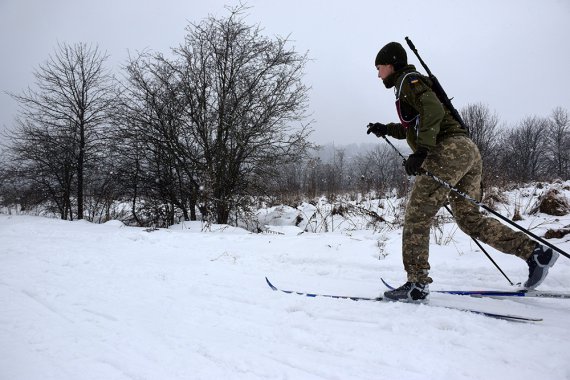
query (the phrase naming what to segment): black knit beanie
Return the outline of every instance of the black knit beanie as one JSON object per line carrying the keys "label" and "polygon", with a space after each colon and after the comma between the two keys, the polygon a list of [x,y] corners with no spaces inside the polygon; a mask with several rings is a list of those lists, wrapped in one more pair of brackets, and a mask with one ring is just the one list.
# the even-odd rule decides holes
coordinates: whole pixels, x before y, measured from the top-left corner
{"label": "black knit beanie", "polygon": [[375,66],[379,65],[383,65],[392,64],[397,71],[407,65],[407,55],[405,50],[402,45],[396,42],[390,42],[383,47],[378,53],[375,60]]}

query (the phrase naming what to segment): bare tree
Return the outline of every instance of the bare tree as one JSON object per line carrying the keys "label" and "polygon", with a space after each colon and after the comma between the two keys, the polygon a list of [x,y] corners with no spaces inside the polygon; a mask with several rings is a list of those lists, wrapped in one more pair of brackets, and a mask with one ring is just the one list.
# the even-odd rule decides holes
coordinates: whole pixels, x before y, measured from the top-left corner
{"label": "bare tree", "polygon": [[396,152],[387,146],[383,145],[379,145],[373,150],[357,156],[352,163],[352,172],[359,182],[359,189],[362,193],[366,193],[372,190],[381,194],[392,189],[396,189],[401,195],[407,187],[405,171],[402,167],[402,159]]}
{"label": "bare tree", "polygon": [[[98,47],[89,46],[83,43],[78,43],[73,45],[61,44],[53,55],[35,71],[36,87],[27,89],[20,95],[12,94],[21,107],[17,129],[10,134],[10,140],[15,144],[11,154],[22,166],[36,172],[30,180],[41,182],[52,194],[52,199],[64,203],[62,217],[71,218],[72,186],[77,204],[77,218],[82,219],[84,215],[85,168],[91,159],[95,159],[103,144],[102,128],[106,125],[109,110],[113,105],[113,86],[112,77],[104,67],[107,56],[99,51]],[[57,182],[58,188],[54,187]]]}
{"label": "bare tree", "polygon": [[495,178],[500,174],[498,169],[497,160],[499,153],[500,134],[498,128],[499,119],[497,114],[490,111],[489,107],[481,103],[470,104],[461,110],[461,115],[469,130],[471,138],[478,147],[482,157],[484,170],[483,173],[483,182],[487,184],[491,184],[495,182]]}
{"label": "bare tree", "polygon": [[510,130],[504,137],[502,147],[502,167],[505,173],[512,180],[519,182],[525,182],[540,179],[544,174],[543,170],[546,162],[546,141],[544,135],[548,125],[548,119],[533,116],[524,118],[518,126]]}
{"label": "bare tree", "polygon": [[[186,139],[186,119],[183,93],[180,89],[180,83],[172,64],[168,62],[159,54],[152,55],[144,53],[134,58],[130,58],[126,68],[127,76],[121,97],[120,108],[117,118],[119,140],[130,142],[119,146],[119,150],[125,158],[133,160],[130,165],[123,166],[125,188],[133,190],[132,204],[136,205],[138,196],[146,197],[146,204],[152,204],[151,199],[157,201],[168,209],[165,224],[173,224],[175,208],[181,210],[186,220],[196,220],[195,210],[198,188],[195,166],[185,158],[192,152],[192,142]],[[133,207],[133,215],[140,222]]]}
{"label": "bare tree", "polygon": [[345,189],[346,164],[345,153],[344,149],[335,148],[333,144],[332,149],[332,156],[328,161],[323,163],[321,166],[322,173],[321,174],[322,178],[320,182],[321,186],[322,186],[321,191],[327,194],[329,200],[333,201],[336,196]]}
{"label": "bare tree", "polygon": [[73,181],[76,170],[76,161],[73,156],[73,152],[67,149],[69,141],[69,131],[63,128],[55,129],[37,124],[30,120],[17,119],[17,125],[18,129],[14,132],[9,132],[8,137],[11,141],[6,153],[7,161],[5,172],[8,178],[18,181],[21,198],[24,207],[37,205],[43,202],[48,202],[47,208],[49,209],[53,206],[63,219],[73,219],[71,195]]}
{"label": "bare tree", "polygon": [[247,25],[243,20],[242,13],[244,8],[232,9],[229,17],[219,19],[211,17],[198,24],[189,24],[185,43],[173,51],[178,59],[174,64],[179,72],[189,120],[187,134],[195,149],[185,157],[203,176],[201,180],[205,195],[210,202],[215,219],[219,223],[226,223],[232,210],[249,195],[265,191],[266,179],[277,174],[281,166],[304,153],[309,145],[307,138],[310,132],[308,126],[301,124],[306,116],[308,88],[301,81],[307,58],[288,47],[288,39],[277,37],[271,39],[262,35],[260,27]]}
{"label": "bare tree", "polygon": [[564,179],[570,178],[570,125],[567,110],[561,107],[558,107],[553,110],[549,120],[548,137],[548,148],[551,165],[551,173],[559,178]]}

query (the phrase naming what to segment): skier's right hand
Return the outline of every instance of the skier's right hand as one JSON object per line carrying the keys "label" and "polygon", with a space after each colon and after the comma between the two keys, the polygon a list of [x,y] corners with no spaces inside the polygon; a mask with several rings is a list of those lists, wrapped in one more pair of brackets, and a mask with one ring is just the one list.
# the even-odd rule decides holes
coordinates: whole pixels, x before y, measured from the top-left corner
{"label": "skier's right hand", "polygon": [[382,137],[387,135],[388,133],[388,129],[386,125],[381,123],[369,123],[367,127],[368,128],[367,133],[368,134],[372,133],[378,137]]}

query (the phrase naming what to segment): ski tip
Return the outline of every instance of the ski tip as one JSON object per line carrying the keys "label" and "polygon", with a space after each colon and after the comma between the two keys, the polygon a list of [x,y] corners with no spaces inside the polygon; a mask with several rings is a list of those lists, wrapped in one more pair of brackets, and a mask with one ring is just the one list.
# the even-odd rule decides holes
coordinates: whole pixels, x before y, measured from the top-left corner
{"label": "ski tip", "polygon": [[393,287],[389,284],[382,278],[381,279],[382,283],[389,289],[392,290],[395,288]]}
{"label": "ski tip", "polygon": [[267,275],[265,278],[266,282],[271,289],[274,290],[278,290],[269,280],[267,277]]}

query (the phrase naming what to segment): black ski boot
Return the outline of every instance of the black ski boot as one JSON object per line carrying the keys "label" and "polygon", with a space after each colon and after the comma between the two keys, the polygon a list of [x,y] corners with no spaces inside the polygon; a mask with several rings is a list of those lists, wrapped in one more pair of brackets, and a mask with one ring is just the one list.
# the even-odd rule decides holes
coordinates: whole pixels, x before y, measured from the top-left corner
{"label": "black ski boot", "polygon": [[395,301],[416,302],[426,301],[429,295],[429,285],[413,282],[407,282],[399,288],[392,290],[384,292],[384,297],[389,300]]}
{"label": "black ski boot", "polygon": [[537,243],[531,256],[526,261],[529,267],[529,279],[524,283],[524,287],[528,289],[533,289],[540,285],[547,276],[549,268],[553,266],[559,256],[559,253],[552,250],[552,249]]}

